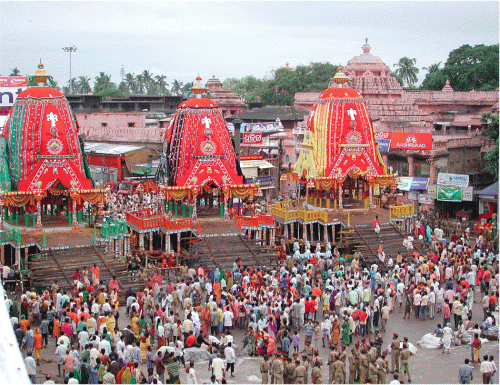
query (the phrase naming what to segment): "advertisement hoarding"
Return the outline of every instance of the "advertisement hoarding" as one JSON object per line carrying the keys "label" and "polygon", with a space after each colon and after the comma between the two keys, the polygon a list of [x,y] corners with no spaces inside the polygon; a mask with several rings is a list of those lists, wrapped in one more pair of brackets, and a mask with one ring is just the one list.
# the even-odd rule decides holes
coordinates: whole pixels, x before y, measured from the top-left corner
{"label": "advertisement hoarding", "polygon": [[428,150],[432,149],[432,133],[411,133],[395,132],[391,132],[390,138],[391,140],[391,149],[403,149],[424,150]]}
{"label": "advertisement hoarding", "polygon": [[438,173],[437,182],[437,184],[444,185],[450,185],[466,187],[469,185],[469,175],[461,174],[460,174]]}
{"label": "advertisement hoarding", "polygon": [[19,94],[23,91],[27,89],[28,83],[28,78],[26,77],[5,76],[0,78],[0,108],[9,108],[13,105],[15,100]]}
{"label": "advertisement hoarding", "polygon": [[458,202],[462,201],[462,187],[460,186],[450,186],[438,185],[437,190],[437,199],[441,201],[454,201]]}
{"label": "advertisement hoarding", "polygon": [[242,142],[242,144],[261,144],[263,143],[263,139],[262,132],[245,132],[241,134]]}

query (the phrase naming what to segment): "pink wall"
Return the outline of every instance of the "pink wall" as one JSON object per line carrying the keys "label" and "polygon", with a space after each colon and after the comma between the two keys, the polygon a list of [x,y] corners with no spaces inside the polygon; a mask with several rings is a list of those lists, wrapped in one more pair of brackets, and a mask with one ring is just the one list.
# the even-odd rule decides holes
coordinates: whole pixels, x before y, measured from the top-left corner
{"label": "pink wall", "polygon": [[101,128],[103,123],[107,125],[108,128],[117,127],[128,127],[129,123],[133,123],[135,127],[145,127],[145,113],[75,113],[76,118],[81,129],[85,131],[90,128]]}

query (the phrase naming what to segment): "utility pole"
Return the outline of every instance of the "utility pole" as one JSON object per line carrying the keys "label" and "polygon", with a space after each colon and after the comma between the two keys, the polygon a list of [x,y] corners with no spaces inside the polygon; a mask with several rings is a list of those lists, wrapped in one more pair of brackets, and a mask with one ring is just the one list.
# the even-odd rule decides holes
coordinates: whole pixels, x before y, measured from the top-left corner
{"label": "utility pole", "polygon": [[72,53],[77,51],[77,48],[74,44],[73,46],[65,47],[61,48],[66,52],[70,52],[69,53],[70,62],[69,60],[70,66],[70,77],[69,81],[70,93],[71,95],[73,93],[72,84],[72,68],[71,55]]}

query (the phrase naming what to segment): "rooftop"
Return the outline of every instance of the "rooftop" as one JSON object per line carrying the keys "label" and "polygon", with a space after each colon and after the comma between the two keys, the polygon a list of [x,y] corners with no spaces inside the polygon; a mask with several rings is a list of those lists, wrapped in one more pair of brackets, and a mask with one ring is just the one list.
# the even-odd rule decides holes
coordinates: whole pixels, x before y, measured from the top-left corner
{"label": "rooftop", "polygon": [[142,146],[125,145],[119,144],[103,143],[89,142],[85,142],[84,147],[84,153],[90,153],[90,152],[99,154],[108,155],[115,155],[122,156],[127,153],[139,150],[145,148]]}
{"label": "rooftop", "polygon": [[302,121],[304,118],[304,116],[309,114],[309,112],[300,108],[292,106],[265,106],[258,109],[248,111],[238,114],[232,115],[226,119],[232,120],[238,118],[242,120],[274,121],[279,118],[282,121]]}

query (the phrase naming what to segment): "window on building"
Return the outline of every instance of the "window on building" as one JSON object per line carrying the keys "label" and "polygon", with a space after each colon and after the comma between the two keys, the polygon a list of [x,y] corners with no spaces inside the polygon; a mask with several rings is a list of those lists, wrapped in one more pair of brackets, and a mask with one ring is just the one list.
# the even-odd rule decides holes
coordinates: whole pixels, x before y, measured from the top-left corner
{"label": "window on building", "polygon": [[101,123],[101,127],[103,128],[107,127],[107,123]]}
{"label": "window on building", "polygon": [[289,163],[290,161],[290,156],[288,155],[286,155],[286,162]]}
{"label": "window on building", "polygon": [[130,128],[134,128],[135,126],[135,122],[128,122],[128,127]]}

